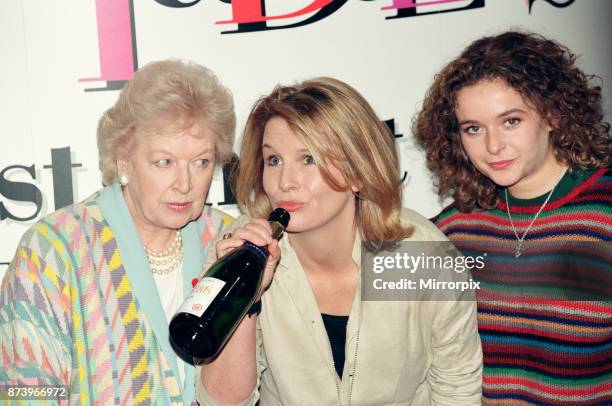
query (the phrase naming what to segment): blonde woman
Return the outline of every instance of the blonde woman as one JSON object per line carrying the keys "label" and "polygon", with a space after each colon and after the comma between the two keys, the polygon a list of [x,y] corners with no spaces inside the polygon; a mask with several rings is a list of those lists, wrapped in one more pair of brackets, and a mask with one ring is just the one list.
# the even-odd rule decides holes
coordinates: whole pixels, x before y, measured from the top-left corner
{"label": "blonde woman", "polygon": [[231,155],[235,119],[231,94],[207,68],[193,63],[169,60],[151,63],[141,68],[124,88],[115,104],[104,113],[99,122],[98,141],[102,179],[106,187],[81,202],[52,213],[37,223],[24,235],[3,281],[0,294],[0,385],[34,385],[61,388],[69,404],[191,404],[194,398],[194,368],[176,356],[168,339],[168,321],[190,291],[192,279],[199,275],[210,241],[230,218],[204,206],[215,166]]}
{"label": "blonde woman", "polygon": [[[260,312],[245,318],[216,360],[202,367],[197,398],[201,404],[253,404],[259,399],[263,405],[369,405],[480,404],[481,352],[476,326],[474,301],[394,301],[378,302],[361,300],[360,260],[362,241],[445,241],[445,237],[428,221],[413,211],[402,209],[398,162],[393,137],[361,95],[347,84],[331,78],[317,78],[292,86],[279,86],[255,104],[248,119],[242,145],[237,187],[237,199],[242,210],[248,214],[232,232],[231,237],[217,242],[216,256],[222,255],[247,240],[259,245],[267,245],[271,254],[264,277]],[[284,207],[292,215],[285,237],[280,242],[272,241],[270,227],[263,219],[275,207]]]}

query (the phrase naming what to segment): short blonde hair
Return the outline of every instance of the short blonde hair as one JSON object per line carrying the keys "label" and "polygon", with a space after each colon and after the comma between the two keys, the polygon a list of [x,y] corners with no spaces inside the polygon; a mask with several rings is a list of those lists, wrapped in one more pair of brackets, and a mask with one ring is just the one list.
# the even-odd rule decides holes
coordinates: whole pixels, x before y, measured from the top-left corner
{"label": "short blonde hair", "polygon": [[386,125],[379,120],[372,108],[356,90],[344,82],[331,78],[322,77],[304,81],[293,86],[278,86],[268,95],[256,102],[248,118],[242,142],[239,168],[236,183],[236,196],[240,208],[252,217],[265,217],[272,208],[263,188],[263,170],[262,143],[265,126],[272,117],[283,118],[295,134],[300,137],[313,155],[324,178],[334,190],[346,190],[346,186],[338,183],[330,173],[329,164],[336,166],[348,184],[360,187],[360,193],[356,196],[357,214],[357,223],[364,239],[371,241],[395,241],[404,239],[412,233],[412,229],[403,227],[400,223],[401,197],[401,182],[399,178],[399,164],[394,139]]}
{"label": "short blonde hair", "polygon": [[154,133],[169,129],[188,129],[196,123],[209,130],[215,138],[215,150],[217,162],[222,163],[231,158],[236,120],[232,94],[208,68],[195,63],[178,60],[164,60],[149,63],[138,70],[122,90],[115,104],[104,113],[98,122],[97,139],[99,155],[99,167],[102,173],[102,181],[105,186],[113,183],[117,177],[117,159],[123,154],[128,153],[136,141],[135,133]]}

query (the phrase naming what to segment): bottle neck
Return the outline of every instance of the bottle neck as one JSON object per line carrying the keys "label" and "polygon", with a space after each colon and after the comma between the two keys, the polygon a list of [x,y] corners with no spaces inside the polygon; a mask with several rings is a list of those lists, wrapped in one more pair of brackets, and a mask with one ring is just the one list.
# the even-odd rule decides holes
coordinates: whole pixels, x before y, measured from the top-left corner
{"label": "bottle neck", "polygon": [[[244,247],[254,253],[263,260],[265,261],[269,253],[266,246],[258,246],[248,241],[244,242]],[[272,237],[277,240],[281,240],[279,239],[283,236],[284,229],[283,225],[276,221],[269,221],[272,228]]]}
{"label": "bottle neck", "polygon": [[283,234],[285,227],[284,229],[283,225],[276,221],[271,221],[269,222],[272,228],[272,237],[277,240],[280,240]]}
{"label": "bottle neck", "polygon": [[243,248],[248,250],[257,255],[262,261],[266,260],[268,255],[269,255],[268,251],[266,247],[258,246],[248,241],[246,241],[243,246]]}

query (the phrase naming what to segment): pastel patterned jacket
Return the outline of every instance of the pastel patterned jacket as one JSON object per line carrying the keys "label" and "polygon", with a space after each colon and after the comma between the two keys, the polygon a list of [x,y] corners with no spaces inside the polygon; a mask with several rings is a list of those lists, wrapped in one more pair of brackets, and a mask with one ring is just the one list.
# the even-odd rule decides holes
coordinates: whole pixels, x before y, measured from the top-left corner
{"label": "pastel patterned jacket", "polygon": [[[83,201],[50,214],[32,226],[22,239],[2,283],[0,293],[0,385],[67,385],[70,396],[60,404],[189,405],[194,399],[194,368],[186,364],[184,381],[179,383],[178,362],[182,362],[172,350],[168,336],[168,325],[146,257],[142,242],[129,213],[118,183],[102,190]],[[216,235],[232,218],[208,206],[199,220],[190,223],[182,230],[183,244],[183,293],[190,294],[192,280],[200,274],[207,251]]]}

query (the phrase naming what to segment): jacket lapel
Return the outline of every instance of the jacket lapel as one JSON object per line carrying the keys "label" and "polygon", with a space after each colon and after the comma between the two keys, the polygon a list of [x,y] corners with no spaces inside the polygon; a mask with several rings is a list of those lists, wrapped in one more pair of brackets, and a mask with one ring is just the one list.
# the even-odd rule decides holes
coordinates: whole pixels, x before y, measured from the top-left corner
{"label": "jacket lapel", "polygon": [[333,365],[333,360],[330,346],[316,300],[309,283],[295,252],[291,246],[287,238],[283,238],[279,244],[282,252],[281,261],[274,277],[281,286],[286,290],[288,295],[292,300],[297,311],[301,316],[310,336],[333,376],[338,377]]}
{"label": "jacket lapel", "polygon": [[[334,379],[339,379],[335,370],[329,341],[314,294],[295,252],[287,238],[283,238],[279,243],[282,253],[280,263],[274,278],[287,292],[304,323],[316,347],[327,365]],[[347,339],[346,344],[347,354],[353,354],[361,317],[361,287],[360,283],[361,278],[359,273],[356,291],[351,310],[347,327]],[[357,267],[361,270],[361,240],[357,234],[354,245],[352,255]]]}

